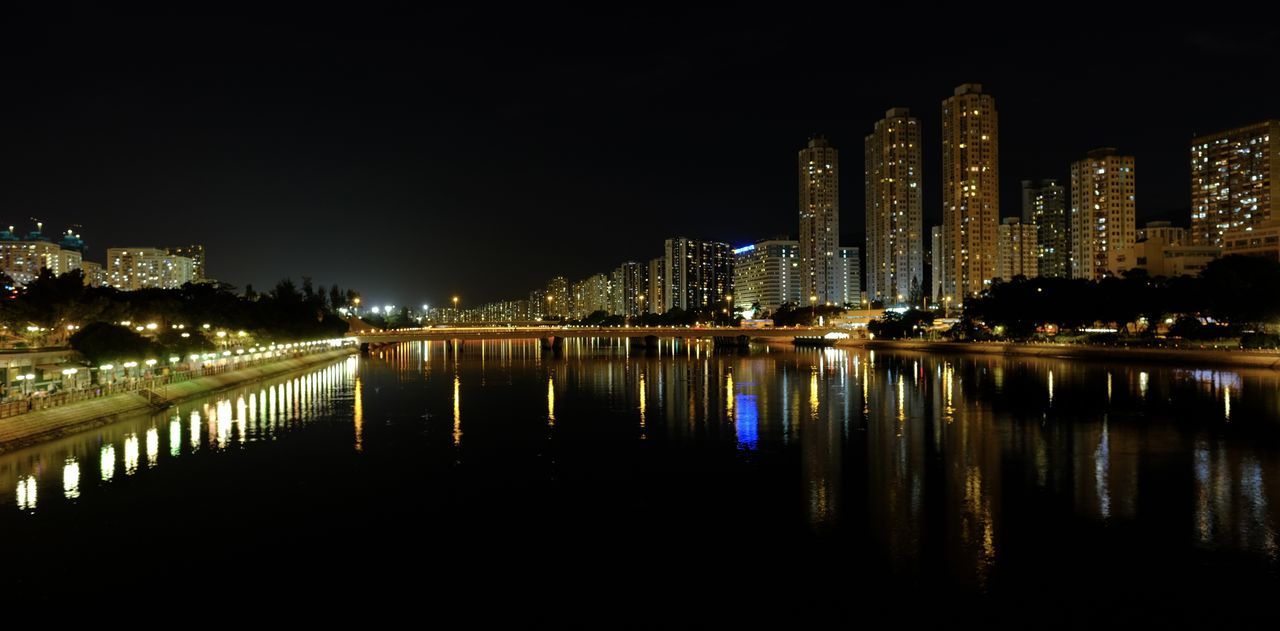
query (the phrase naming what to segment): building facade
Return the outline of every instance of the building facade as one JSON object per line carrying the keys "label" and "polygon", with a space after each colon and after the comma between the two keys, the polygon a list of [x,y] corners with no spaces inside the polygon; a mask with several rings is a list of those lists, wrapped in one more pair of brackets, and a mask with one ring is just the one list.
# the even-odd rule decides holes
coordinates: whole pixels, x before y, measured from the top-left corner
{"label": "building facade", "polygon": [[666,269],[665,256],[649,260],[648,267],[648,275],[649,285],[646,294],[645,307],[648,313],[663,314],[668,310],[666,284],[665,279]]}
{"label": "building facade", "polygon": [[685,311],[716,309],[727,303],[727,297],[733,294],[733,251],[727,243],[697,240],[683,237],[677,237],[665,240],[664,262],[665,304],[667,310],[679,308]]}
{"label": "building facade", "polygon": [[547,303],[544,313],[544,317],[561,318],[568,318],[572,307],[568,281],[564,276],[555,276],[546,284],[545,293]]}
{"label": "building facade", "polygon": [[632,261],[623,263],[612,272],[610,282],[610,313],[614,315],[635,316],[645,313],[646,292],[648,287],[648,265]]}
{"label": "building facade", "polygon": [[1005,281],[1009,281],[1018,276],[1033,278],[1039,275],[1040,250],[1038,244],[1039,227],[1034,224],[1025,223],[1016,217],[1009,217],[1004,219],[998,229],[997,250],[997,276]]}
{"label": "building facade", "polygon": [[1043,277],[1067,277],[1070,271],[1069,232],[1067,218],[1066,190],[1057,179],[1022,180],[1022,223],[1037,225],[1037,245],[1038,251],[1037,274]]}
{"label": "building facade", "polygon": [[[854,308],[860,307],[862,299],[861,272],[861,253],[858,247],[839,247],[839,270],[841,285],[840,290],[831,303],[838,306],[848,305]],[[920,278],[915,278],[908,286],[908,296],[914,296],[919,294]]]}
{"label": "building facade", "polygon": [[942,277],[944,264],[942,230],[942,226],[935,226],[931,228],[930,266],[931,276],[930,280],[931,288],[931,299],[935,304],[941,302],[944,295]]}
{"label": "building facade", "polygon": [[1167,221],[1150,221],[1142,228],[1136,230],[1136,241],[1142,241],[1146,240],[1159,241],[1166,245],[1189,245],[1187,229],[1174,225]]}
{"label": "building facade", "polygon": [[838,271],[839,209],[838,151],[830,146],[825,138],[817,137],[810,140],[807,147],[799,151],[799,241],[803,294],[816,296],[820,304],[834,303],[842,285]]}
{"label": "building facade", "polygon": [[107,263],[106,272],[110,285],[120,290],[129,291],[150,288],[174,289],[193,281],[193,261],[186,257],[171,255],[165,250],[154,248],[108,248],[107,253]]}
{"label": "building facade", "polygon": [[776,238],[761,241],[734,250],[734,303],[748,310],[757,304],[764,313],[773,313],[784,304],[802,305],[800,295],[801,290],[799,252],[799,241]]}
{"label": "building facade", "polygon": [[980,84],[965,84],[956,88],[953,95],[942,102],[943,174],[943,255],[942,280],[944,300],[950,295],[957,304],[985,290],[996,271],[996,239],[999,222],[998,119],[994,98],[983,92]]}
{"label": "building facade", "polygon": [[1131,266],[1133,262],[1128,258],[1136,239],[1135,157],[1119,155],[1112,147],[1090,151],[1085,159],[1074,162],[1071,168],[1071,277],[1094,280],[1118,274]]}
{"label": "building facade", "polygon": [[608,313],[610,309],[609,294],[609,279],[603,274],[596,274],[575,283],[572,288],[572,304],[571,317],[581,319],[598,311]]}
{"label": "building facade", "polygon": [[895,301],[896,296],[909,296],[913,282],[917,286],[924,282],[923,259],[921,131],[919,121],[905,108],[895,108],[887,111],[884,119],[877,121],[873,131],[864,141],[865,159],[864,173],[865,191],[867,273],[867,290],[871,300]]}
{"label": "building facade", "polygon": [[1244,228],[1228,231],[1223,234],[1223,255],[1236,255],[1257,256],[1280,261],[1280,220],[1272,220],[1267,222]]}
{"label": "building facade", "polygon": [[195,244],[183,246],[174,246],[167,249],[168,253],[173,255],[185,257],[192,260],[192,277],[193,282],[200,282],[206,280],[205,253],[205,249],[203,245]]}
{"label": "building facade", "polygon": [[1280,120],[1269,120],[1219,133],[1192,138],[1191,147],[1191,231],[1193,244],[1223,246],[1226,233],[1258,226],[1273,219],[1272,209],[1280,176],[1280,161],[1276,158],[1280,147]]}

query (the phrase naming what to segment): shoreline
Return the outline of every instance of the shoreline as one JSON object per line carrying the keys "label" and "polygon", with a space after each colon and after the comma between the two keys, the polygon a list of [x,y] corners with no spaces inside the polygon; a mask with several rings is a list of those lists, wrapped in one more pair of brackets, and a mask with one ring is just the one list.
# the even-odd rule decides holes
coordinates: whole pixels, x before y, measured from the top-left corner
{"label": "shoreline", "polygon": [[261,366],[254,366],[166,385],[157,390],[159,404],[153,403],[144,395],[136,393],[121,393],[0,419],[0,453],[5,453],[109,424],[140,413],[164,409],[178,403],[257,381],[278,377],[358,353],[356,348],[344,348],[305,356],[286,359]]}
{"label": "shoreline", "polygon": [[898,340],[858,340],[841,340],[836,346],[842,348],[865,348],[869,350],[884,350],[1017,357],[1033,357],[1059,359],[1076,359],[1107,362],[1200,365],[1280,370],[1280,352],[1233,351],[1210,349],[1175,349],[1112,347],[1077,345],[1031,344],[1008,342],[965,342]]}

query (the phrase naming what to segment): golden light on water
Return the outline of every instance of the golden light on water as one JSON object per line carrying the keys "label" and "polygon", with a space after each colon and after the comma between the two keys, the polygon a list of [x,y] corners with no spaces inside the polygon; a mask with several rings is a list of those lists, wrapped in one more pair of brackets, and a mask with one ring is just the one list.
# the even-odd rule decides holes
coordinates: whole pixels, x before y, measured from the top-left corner
{"label": "golden light on water", "polygon": [[547,382],[547,411],[548,425],[554,428],[555,422],[555,400],[554,377],[549,376]]}
{"label": "golden light on water", "polygon": [[456,374],[453,383],[453,432],[452,434],[454,446],[460,445],[460,440],[462,436],[460,413],[460,379]]}
{"label": "golden light on water", "polygon": [[363,447],[363,384],[358,374],[355,378],[354,391],[353,416],[353,420],[355,436],[355,450],[362,453]]}

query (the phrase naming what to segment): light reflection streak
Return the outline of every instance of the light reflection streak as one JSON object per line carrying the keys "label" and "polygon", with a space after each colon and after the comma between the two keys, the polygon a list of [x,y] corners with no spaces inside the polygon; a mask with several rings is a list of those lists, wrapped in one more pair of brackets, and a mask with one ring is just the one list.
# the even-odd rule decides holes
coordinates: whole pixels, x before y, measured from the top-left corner
{"label": "light reflection streak", "polygon": [[642,434],[646,427],[647,397],[646,377],[643,371],[639,375],[639,426]]}
{"label": "light reflection streak", "polygon": [[113,445],[108,444],[101,446],[100,455],[100,464],[101,480],[105,482],[109,481],[114,477],[116,464],[115,450]]}
{"label": "light reflection streak", "polygon": [[462,434],[460,411],[460,379],[456,374],[453,383],[453,434],[452,432],[453,443],[455,447],[459,446]]}
{"label": "light reflection streak", "polygon": [[81,475],[79,463],[75,458],[69,457],[64,462],[62,479],[63,483],[64,496],[68,499],[77,499],[80,495],[80,477]]}
{"label": "light reflection streak", "polygon": [[148,468],[154,467],[158,464],[159,444],[159,433],[158,428],[152,427],[147,430],[145,439],[147,463]]}
{"label": "light reflection streak", "polygon": [[179,457],[181,450],[181,427],[180,416],[176,414],[172,417],[169,426],[169,452],[172,457]]}
{"label": "light reflection streak", "polygon": [[358,452],[363,452],[363,384],[358,374],[355,378],[354,391],[353,418],[355,437],[355,450]]}
{"label": "light reflection streak", "polygon": [[124,470],[126,475],[131,475],[137,472],[139,461],[139,441],[136,433],[132,433],[125,439],[124,446]]}
{"label": "light reflection streak", "polygon": [[548,427],[555,427],[555,392],[554,375],[548,377],[546,399],[547,397],[547,411]]}
{"label": "light reflection streak", "polygon": [[34,476],[29,475],[18,480],[16,488],[16,499],[19,509],[24,510],[35,510],[37,503],[37,497],[38,493],[36,480]]}

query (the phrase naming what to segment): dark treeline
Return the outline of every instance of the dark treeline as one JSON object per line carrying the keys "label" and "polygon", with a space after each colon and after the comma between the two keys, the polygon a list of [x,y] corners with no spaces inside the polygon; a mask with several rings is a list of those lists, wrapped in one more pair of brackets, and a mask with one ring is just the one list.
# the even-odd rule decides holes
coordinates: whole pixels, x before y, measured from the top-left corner
{"label": "dark treeline", "polygon": [[[130,338],[119,331],[110,331],[110,327],[122,328],[135,335],[137,326],[157,325],[142,332],[151,342],[161,342],[170,337],[177,339],[178,324],[187,335],[182,343],[174,342],[173,347],[198,347],[201,339],[219,331],[244,332],[259,342],[276,341],[282,342],[338,336],[347,330],[347,324],[334,311],[349,304],[358,296],[353,291],[313,286],[309,278],[300,287],[287,278],[268,291],[259,293],[248,287],[240,296],[227,284],[188,284],[178,289],[149,289],[122,291],[108,287],[86,287],[79,269],[56,277],[45,269],[40,276],[6,300],[0,301],[0,322],[6,326],[11,337],[22,337],[32,346],[61,344],[74,329],[83,333],[90,331],[123,344]],[[130,322],[130,327],[120,327],[120,322]]]}
{"label": "dark treeline", "polygon": [[1280,319],[1280,263],[1257,257],[1229,256],[1211,262],[1199,277],[1150,277],[1140,270],[1100,281],[1054,278],[1015,279],[1009,282],[996,282],[989,291],[965,305],[964,321],[956,333],[961,337],[980,336],[984,326],[988,335],[998,327],[1005,338],[1027,339],[1052,324],[1067,332],[1099,324],[1116,326],[1120,335],[1155,335],[1159,323],[1175,320],[1169,335],[1191,338],[1223,337],[1245,331],[1262,331]]}

